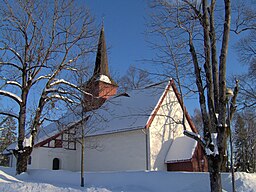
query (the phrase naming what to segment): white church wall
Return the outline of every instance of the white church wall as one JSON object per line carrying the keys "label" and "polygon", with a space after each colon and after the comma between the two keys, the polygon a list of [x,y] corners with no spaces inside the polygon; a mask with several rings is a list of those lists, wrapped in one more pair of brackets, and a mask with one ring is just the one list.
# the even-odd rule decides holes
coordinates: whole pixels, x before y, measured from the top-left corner
{"label": "white church wall", "polygon": [[16,167],[16,162],[17,162],[15,157],[12,153],[12,155],[9,155],[9,167]]}
{"label": "white church wall", "polygon": [[[161,170],[166,171],[167,167],[165,163],[165,158],[172,142],[176,137],[183,135],[183,125],[181,124],[183,115],[181,107],[172,88],[170,88],[171,90],[167,92],[167,94],[162,103],[154,119],[149,128],[150,154],[150,166],[151,170]],[[191,130],[187,122],[185,122],[188,130]]]}
{"label": "white church wall", "polygon": [[68,150],[61,148],[49,148],[41,147],[39,148],[34,148],[32,154],[31,153],[32,158],[31,161],[31,165],[28,165],[28,168],[33,168],[48,169],[52,169],[53,165],[53,160],[54,158],[58,158],[60,163],[60,169],[74,171],[78,171],[80,166],[77,158],[77,151],[75,150]]}
{"label": "white church wall", "polygon": [[86,145],[85,154],[85,171],[115,171],[138,170],[146,170],[146,137],[142,130],[136,130],[134,131],[122,132],[110,134],[102,135],[100,136],[86,137],[85,147]]}

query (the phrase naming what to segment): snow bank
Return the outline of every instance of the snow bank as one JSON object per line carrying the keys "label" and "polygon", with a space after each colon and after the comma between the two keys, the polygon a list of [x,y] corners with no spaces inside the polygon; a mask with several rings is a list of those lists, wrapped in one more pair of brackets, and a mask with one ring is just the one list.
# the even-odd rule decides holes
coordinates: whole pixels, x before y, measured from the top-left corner
{"label": "snow bank", "polygon": [[[85,173],[85,188],[80,187],[80,173],[60,170],[56,171],[44,170],[30,170],[26,173],[15,177],[15,169],[0,167],[0,192],[28,192],[26,191],[34,192],[46,191],[49,192],[82,192],[80,191],[89,192],[164,192],[169,191],[176,192],[181,191],[186,192],[190,191],[197,192],[205,192],[210,191],[209,182],[209,177],[208,173],[169,172],[149,172],[145,171],[115,172]],[[240,192],[252,192],[256,191],[256,174],[236,173],[236,189]],[[223,191],[231,191],[231,174],[222,174],[223,186]]]}

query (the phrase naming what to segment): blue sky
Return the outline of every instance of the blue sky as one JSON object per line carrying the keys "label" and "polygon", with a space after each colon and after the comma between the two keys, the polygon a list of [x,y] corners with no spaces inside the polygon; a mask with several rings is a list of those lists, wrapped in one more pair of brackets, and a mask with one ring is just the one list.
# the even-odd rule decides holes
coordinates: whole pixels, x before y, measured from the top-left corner
{"label": "blue sky", "polygon": [[[104,17],[105,34],[108,48],[110,48],[109,53],[109,63],[112,72],[117,73],[123,75],[127,69],[131,64],[136,65],[142,65],[141,59],[146,58],[150,58],[153,53],[148,46],[145,40],[146,22],[150,12],[147,0],[86,0],[82,2],[90,9],[92,15],[94,15],[98,24],[102,23],[102,18]],[[246,68],[242,67],[237,60],[236,54],[231,48],[229,51],[228,63],[227,61],[228,68],[227,71],[230,74],[235,74],[240,72]],[[232,34],[231,33],[230,46],[234,46],[234,43],[238,37]]]}
{"label": "blue sky", "polygon": [[143,0],[86,0],[85,3],[89,8],[91,12],[97,18],[97,23],[101,23],[103,16],[104,20],[105,33],[107,45],[110,48],[108,56],[110,69],[113,74],[123,75],[131,64],[136,66],[142,63],[137,61],[140,60],[144,57],[148,57],[150,53],[150,48],[146,45],[144,31],[145,33],[145,19],[147,16],[147,12],[148,8],[147,3]]}
{"label": "blue sky", "polygon": [[[111,73],[120,76],[124,75],[126,71],[131,64],[139,68],[152,67],[149,65],[147,66],[139,60],[152,58],[153,54],[145,40],[146,22],[150,11],[146,0],[87,0],[83,3],[89,8],[91,12],[96,18],[98,24],[102,23],[102,19],[104,16],[105,37],[106,35],[107,46],[110,47],[108,56],[109,58],[109,64]],[[246,67],[239,64],[236,53],[232,49],[236,41],[237,35],[231,35],[227,64],[227,73],[230,75],[234,75],[246,70]],[[197,99],[186,101],[185,102],[191,114],[198,103]]]}

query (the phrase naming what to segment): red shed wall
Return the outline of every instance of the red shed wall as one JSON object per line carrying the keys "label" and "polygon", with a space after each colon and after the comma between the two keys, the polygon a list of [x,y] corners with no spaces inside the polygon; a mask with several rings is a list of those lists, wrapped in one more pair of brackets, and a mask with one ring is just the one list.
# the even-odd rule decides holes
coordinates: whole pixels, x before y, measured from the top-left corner
{"label": "red shed wall", "polygon": [[167,165],[167,171],[184,171],[193,172],[193,166],[191,161],[185,161],[187,162],[183,162],[169,163]]}
{"label": "red shed wall", "polygon": [[204,154],[202,147],[199,145],[198,144],[195,150],[191,160],[177,162],[171,163],[167,163],[167,171],[180,171],[197,172],[207,172],[208,170],[208,165],[207,160]]}

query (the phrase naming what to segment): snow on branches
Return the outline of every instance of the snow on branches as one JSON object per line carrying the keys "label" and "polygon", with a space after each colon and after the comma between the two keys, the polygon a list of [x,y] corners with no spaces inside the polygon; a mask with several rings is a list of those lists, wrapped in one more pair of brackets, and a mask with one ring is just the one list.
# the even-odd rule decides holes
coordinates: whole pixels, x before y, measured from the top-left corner
{"label": "snow on branches", "polygon": [[16,87],[22,88],[21,84],[16,81],[7,81],[6,84],[13,85],[18,86]]}
{"label": "snow on branches", "polygon": [[214,147],[213,149],[215,150],[213,150],[208,146],[210,145],[206,146],[205,151],[208,156],[211,155],[215,156],[219,154],[217,142],[217,139],[218,133],[211,133],[211,141],[213,141],[209,144]]}
{"label": "snow on branches", "polygon": [[12,93],[8,91],[0,90],[0,95],[6,96],[7,97],[15,101],[20,105],[22,102],[21,98],[15,94]]}
{"label": "snow on branches", "polygon": [[75,102],[71,99],[67,97],[59,95],[60,94],[54,94],[52,95],[48,97],[47,96],[47,100],[57,99],[60,100],[66,101],[70,103],[74,103]]}

